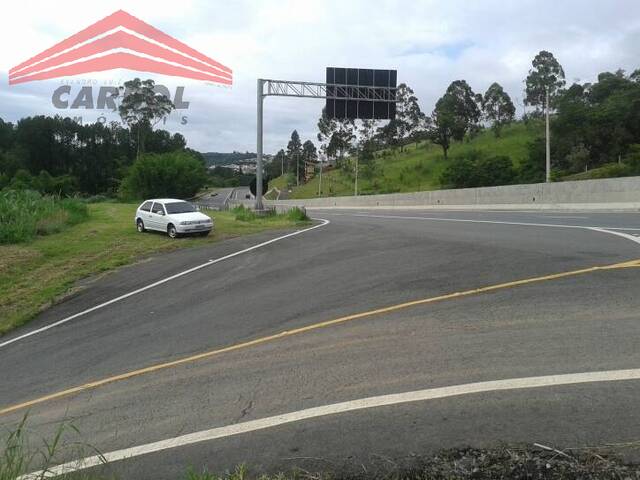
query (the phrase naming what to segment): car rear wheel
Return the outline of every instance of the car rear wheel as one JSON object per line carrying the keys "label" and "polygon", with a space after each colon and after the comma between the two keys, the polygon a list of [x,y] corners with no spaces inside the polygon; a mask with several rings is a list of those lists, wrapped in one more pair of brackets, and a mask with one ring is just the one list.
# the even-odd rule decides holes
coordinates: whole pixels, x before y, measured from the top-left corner
{"label": "car rear wheel", "polygon": [[168,232],[169,237],[173,238],[177,238],[178,236],[177,230],[173,224],[170,224],[167,229],[167,234]]}
{"label": "car rear wheel", "polygon": [[146,231],[143,221],[140,219],[138,219],[136,223],[137,227],[137,231],[140,233],[142,233]]}

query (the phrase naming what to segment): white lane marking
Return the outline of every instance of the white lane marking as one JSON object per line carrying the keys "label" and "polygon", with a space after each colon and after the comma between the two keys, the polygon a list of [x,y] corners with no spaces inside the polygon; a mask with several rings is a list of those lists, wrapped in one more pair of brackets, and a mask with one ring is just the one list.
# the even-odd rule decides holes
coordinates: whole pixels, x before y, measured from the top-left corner
{"label": "white lane marking", "polygon": [[298,235],[324,226],[330,223],[329,220],[317,218],[321,223],[308,228],[296,231],[261,243],[216,259],[212,259],[204,263],[165,278],[117,297],[105,302],[67,317],[55,322],[0,343],[0,348],[2,348],[29,337],[43,332],[66,323],[77,318],[145,291],[171,281],[199,270],[229,259],[252,251],[284,239]]}
{"label": "white lane marking", "polygon": [[585,383],[640,380],[640,369],[631,369],[554,375],[507,379],[492,381],[479,382],[370,397],[301,410],[231,425],[209,429],[155,442],[110,452],[100,456],[93,456],[59,465],[50,469],[46,472],[36,472],[22,476],[17,480],[32,480],[53,477],[100,465],[104,462],[114,462],[206,441],[218,439],[309,419],[372,408],[473,394],[501,391],[572,385]]}
{"label": "white lane marking", "polygon": [[640,228],[624,227],[612,227],[590,226],[576,225],[554,224],[543,223],[517,222],[490,220],[464,219],[441,217],[408,216],[394,215],[357,214],[348,214],[324,212],[325,214],[339,216],[352,216],[359,217],[382,218],[418,220],[426,220],[450,222],[475,223],[493,224],[540,227],[583,229],[599,229],[605,231],[615,230],[628,231],[640,231]]}
{"label": "white lane marking", "polygon": [[539,218],[545,218],[564,219],[587,219],[590,217],[582,216],[566,216],[548,215],[538,215]]}
{"label": "white lane marking", "polygon": [[[618,236],[627,239],[636,243],[640,244],[640,237],[622,232],[616,231],[612,231],[612,229],[596,227],[588,227],[589,230],[605,233]],[[629,229],[624,229],[627,230]]]}

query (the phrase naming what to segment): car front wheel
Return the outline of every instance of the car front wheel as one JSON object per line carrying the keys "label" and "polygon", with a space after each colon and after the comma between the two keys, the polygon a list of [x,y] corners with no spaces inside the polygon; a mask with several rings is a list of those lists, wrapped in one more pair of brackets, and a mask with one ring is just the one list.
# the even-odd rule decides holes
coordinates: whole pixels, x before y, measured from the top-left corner
{"label": "car front wheel", "polygon": [[178,236],[177,230],[176,229],[174,225],[170,224],[167,229],[167,234],[168,232],[169,237],[173,238],[177,238]]}
{"label": "car front wheel", "polygon": [[136,223],[137,227],[137,231],[140,233],[142,233],[146,231],[144,224],[142,220],[138,219],[138,220]]}

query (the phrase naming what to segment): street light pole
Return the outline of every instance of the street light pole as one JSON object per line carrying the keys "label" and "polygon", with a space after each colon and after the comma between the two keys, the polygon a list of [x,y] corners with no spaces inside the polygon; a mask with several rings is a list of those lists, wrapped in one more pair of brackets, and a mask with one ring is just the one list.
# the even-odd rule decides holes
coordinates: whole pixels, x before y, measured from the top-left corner
{"label": "street light pole", "polygon": [[550,148],[550,138],[549,115],[549,90],[548,85],[545,89],[545,111],[546,123],[545,127],[546,139],[546,181],[548,184],[551,180],[551,171]]}
{"label": "street light pole", "polygon": [[256,193],[255,210],[263,210],[264,208],[262,199],[263,179],[262,181],[263,174],[262,170],[263,144],[263,106],[264,100],[263,89],[264,79],[258,79],[257,82],[257,154],[256,177]]}
{"label": "street light pole", "polygon": [[358,155],[356,155],[355,172],[355,176],[354,195],[357,196],[358,196],[358,165],[359,167]]}

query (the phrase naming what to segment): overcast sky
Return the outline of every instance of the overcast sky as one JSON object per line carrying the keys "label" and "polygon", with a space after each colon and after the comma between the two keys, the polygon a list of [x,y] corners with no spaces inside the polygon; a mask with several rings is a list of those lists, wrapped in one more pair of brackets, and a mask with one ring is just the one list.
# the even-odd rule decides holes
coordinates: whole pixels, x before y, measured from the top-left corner
{"label": "overcast sky", "polygon": [[[105,112],[54,110],[51,101],[52,90],[72,78],[32,82],[9,87],[7,73],[10,68],[119,9],[125,10],[234,70],[234,85],[228,88],[153,74],[136,73],[124,70],[80,76],[77,80],[95,79],[98,88],[103,81],[124,80],[139,76],[156,80],[174,90],[177,85],[185,85],[185,100],[190,102],[189,110],[173,113],[165,128],[184,134],[190,147],[203,151],[255,151],[256,99],[256,77],[323,82],[326,66],[398,69],[398,81],[408,83],[416,92],[422,109],[429,114],[451,80],[466,79],[476,92],[484,92],[494,80],[503,85],[517,105],[521,104],[523,82],[535,54],[543,49],[552,51],[564,67],[568,82],[594,80],[599,72],[621,68],[630,72],[640,67],[640,0],[575,1],[455,1],[297,0],[244,1],[184,0],[170,2],[142,0],[93,2],[69,0],[61,2],[23,0],[4,4],[0,36],[0,117],[10,122],[34,114],[81,115],[86,122]],[[303,137],[315,140],[317,120],[324,101],[268,97],[265,103],[265,151],[271,153],[285,145],[293,128]],[[187,116],[187,125],[179,125],[179,117]]]}

